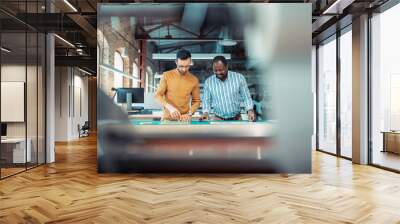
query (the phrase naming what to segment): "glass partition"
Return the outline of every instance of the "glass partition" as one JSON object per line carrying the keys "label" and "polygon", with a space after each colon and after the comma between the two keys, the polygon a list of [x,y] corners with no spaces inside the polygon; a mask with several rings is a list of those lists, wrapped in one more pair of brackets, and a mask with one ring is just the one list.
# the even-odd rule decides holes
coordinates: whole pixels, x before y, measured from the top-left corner
{"label": "glass partition", "polygon": [[5,11],[0,13],[0,39],[1,55],[0,59],[1,103],[0,109],[1,113],[0,176],[1,179],[36,166],[45,163],[45,63],[46,58],[45,45],[46,44],[45,35],[38,30],[23,21],[27,21],[28,13],[39,13],[45,10],[44,5],[45,1],[0,1],[0,7]]}
{"label": "glass partition", "polygon": [[3,178],[22,171],[26,169],[27,162],[31,162],[31,141],[27,139],[26,99],[27,83],[27,37],[26,32],[2,32],[1,37],[1,45],[2,49],[1,64],[1,112],[2,136],[1,145],[1,174]]}

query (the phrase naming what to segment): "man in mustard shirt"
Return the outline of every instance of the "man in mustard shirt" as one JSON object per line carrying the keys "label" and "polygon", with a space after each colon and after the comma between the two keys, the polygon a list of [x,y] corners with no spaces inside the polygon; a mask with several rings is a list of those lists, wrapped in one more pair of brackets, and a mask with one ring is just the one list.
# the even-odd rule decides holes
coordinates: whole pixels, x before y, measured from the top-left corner
{"label": "man in mustard shirt", "polygon": [[164,109],[163,120],[169,120],[190,121],[193,113],[197,110],[200,105],[200,95],[199,82],[196,76],[190,73],[189,69],[192,63],[191,55],[189,51],[185,50],[181,50],[177,52],[176,61],[177,68],[169,71],[164,72],[160,83],[155,95],[155,98],[163,105]]}

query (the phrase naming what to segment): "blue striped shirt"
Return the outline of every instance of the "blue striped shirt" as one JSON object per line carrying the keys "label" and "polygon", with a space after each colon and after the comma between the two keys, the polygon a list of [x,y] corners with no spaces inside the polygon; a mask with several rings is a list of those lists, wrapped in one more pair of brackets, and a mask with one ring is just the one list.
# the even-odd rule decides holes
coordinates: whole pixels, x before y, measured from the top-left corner
{"label": "blue striped shirt", "polygon": [[253,104],[247,84],[245,79],[243,75],[239,73],[228,71],[227,78],[223,81],[217,78],[215,74],[206,79],[204,86],[203,97],[202,103],[203,113],[208,112],[209,114],[212,107],[214,112],[218,116],[224,118],[231,118],[235,116],[240,113],[241,109],[241,103],[242,101],[247,111],[253,108]]}

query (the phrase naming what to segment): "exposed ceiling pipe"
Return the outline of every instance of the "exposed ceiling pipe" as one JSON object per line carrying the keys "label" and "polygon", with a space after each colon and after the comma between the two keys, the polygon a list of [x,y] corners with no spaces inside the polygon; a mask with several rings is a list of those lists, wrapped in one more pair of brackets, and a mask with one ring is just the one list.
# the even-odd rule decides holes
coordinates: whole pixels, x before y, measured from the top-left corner
{"label": "exposed ceiling pipe", "polygon": [[76,46],[64,38],[56,34],[53,35],[60,40],[65,44],[70,47],[75,48],[76,48]]}
{"label": "exposed ceiling pipe", "polygon": [[342,14],[344,9],[346,8],[354,2],[356,1],[354,0],[336,0],[336,1],[329,5],[323,12],[323,14]]}

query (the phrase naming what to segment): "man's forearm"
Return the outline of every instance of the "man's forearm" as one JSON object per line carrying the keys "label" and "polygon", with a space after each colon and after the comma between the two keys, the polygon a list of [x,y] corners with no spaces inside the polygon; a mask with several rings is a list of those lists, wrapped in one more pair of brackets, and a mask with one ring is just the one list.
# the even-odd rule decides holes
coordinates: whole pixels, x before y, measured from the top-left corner
{"label": "man's forearm", "polygon": [[200,102],[196,102],[192,103],[190,111],[193,115],[195,112],[196,112],[200,105]]}

